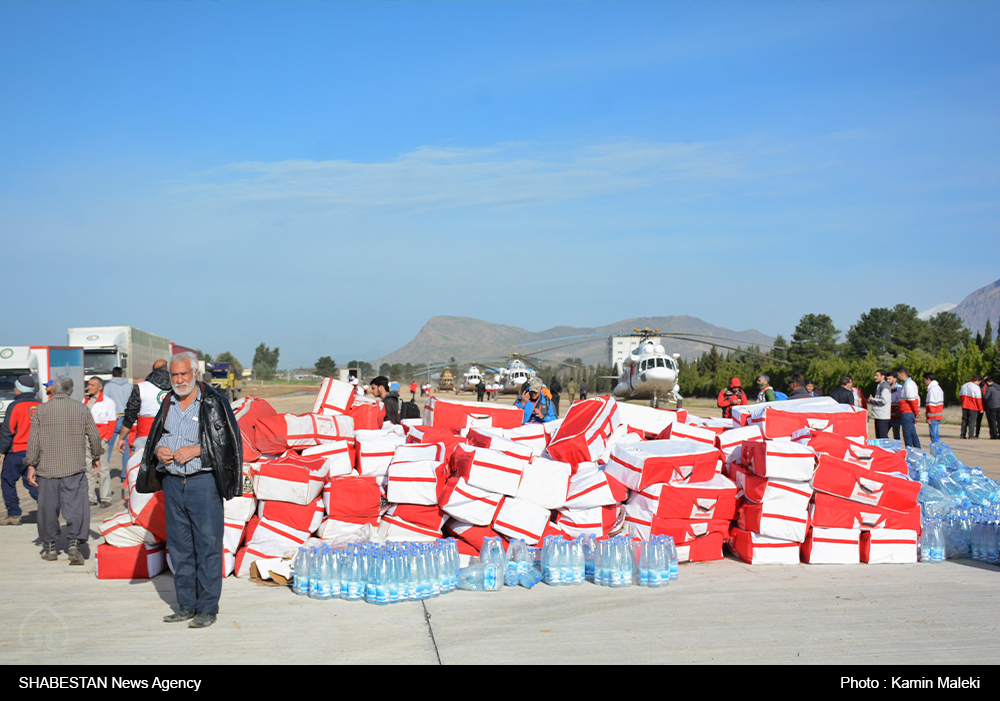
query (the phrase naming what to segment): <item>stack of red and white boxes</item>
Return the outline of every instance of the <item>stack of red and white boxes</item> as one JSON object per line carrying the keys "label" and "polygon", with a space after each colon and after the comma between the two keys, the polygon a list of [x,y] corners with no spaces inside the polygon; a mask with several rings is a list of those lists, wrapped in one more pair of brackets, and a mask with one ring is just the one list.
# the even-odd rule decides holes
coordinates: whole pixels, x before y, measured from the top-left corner
{"label": "stack of red and white boxes", "polygon": [[740,446],[740,461],[730,463],[730,473],[739,488],[740,507],[729,538],[730,549],[741,559],[751,564],[799,564],[800,544],[807,538],[809,513],[808,507],[813,490],[810,483],[816,464],[816,454],[811,448],[786,440],[747,440]]}
{"label": "stack of red and white boxes", "polygon": [[859,563],[910,563],[917,562],[920,510],[917,500],[921,484],[908,478],[904,454],[865,445],[829,432],[802,431],[797,440],[819,452],[819,460],[813,482],[815,493],[810,509],[811,515],[810,534],[803,546],[802,558],[804,562],[850,564]]}
{"label": "stack of red and white boxes", "polygon": [[682,424],[672,423],[670,439],[635,442],[620,442],[613,449],[606,471],[631,491],[625,506],[625,523],[628,533],[634,538],[648,540],[651,535],[669,535],[675,540],[679,561],[697,561],[722,559],[722,545],[728,536],[730,524],[736,509],[736,485],[720,473],[723,454],[714,444],[714,431],[711,444],[697,440],[676,437]]}

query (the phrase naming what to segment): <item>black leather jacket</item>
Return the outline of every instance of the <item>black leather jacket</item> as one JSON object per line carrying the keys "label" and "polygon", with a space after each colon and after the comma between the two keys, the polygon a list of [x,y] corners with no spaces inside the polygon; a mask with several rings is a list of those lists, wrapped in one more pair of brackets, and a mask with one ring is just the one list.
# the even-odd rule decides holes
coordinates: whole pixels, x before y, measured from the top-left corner
{"label": "black leather jacket", "polygon": [[[228,401],[210,385],[198,382],[202,395],[199,417],[201,460],[203,467],[210,468],[215,478],[218,491],[225,501],[243,493],[242,470],[242,440],[238,424]],[[136,488],[139,493],[152,493],[162,489],[162,475],[157,471],[158,459],[155,455],[156,446],[162,436],[165,411],[169,410],[171,403],[169,396],[164,398],[150,431],[137,477]]]}

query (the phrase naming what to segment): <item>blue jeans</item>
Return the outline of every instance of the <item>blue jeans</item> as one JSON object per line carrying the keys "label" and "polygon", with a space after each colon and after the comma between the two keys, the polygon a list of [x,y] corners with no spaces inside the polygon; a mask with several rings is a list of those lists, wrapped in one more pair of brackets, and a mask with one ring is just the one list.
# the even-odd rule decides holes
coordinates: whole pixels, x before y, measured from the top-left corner
{"label": "blue jeans", "polygon": [[921,447],[915,426],[915,416],[913,413],[905,412],[901,414],[901,427],[905,446],[920,449]]}
{"label": "blue jeans", "polygon": [[[123,417],[118,417],[114,432],[109,443],[107,460],[110,464],[111,454],[116,444],[119,435],[122,429],[123,421]],[[124,445],[124,451],[122,454],[122,460],[121,477],[124,483],[126,480],[126,467],[130,457],[130,451],[127,438]]]}
{"label": "blue jeans", "polygon": [[38,501],[38,489],[27,482],[27,467],[23,462],[27,451],[9,452],[3,462],[2,471],[0,471],[0,480],[2,480],[2,492],[8,516],[14,517],[22,515],[17,492],[17,482],[20,478],[33,500]]}
{"label": "blue jeans", "polygon": [[939,431],[940,425],[940,420],[933,420],[928,422],[929,429],[930,439],[932,443],[939,442],[940,440],[940,435]]}
{"label": "blue jeans", "polygon": [[164,475],[162,484],[165,497],[165,515],[167,534],[167,545],[174,570],[174,583],[179,609],[217,615],[222,588],[224,512],[223,501],[218,492],[213,474],[206,472],[186,477]]}

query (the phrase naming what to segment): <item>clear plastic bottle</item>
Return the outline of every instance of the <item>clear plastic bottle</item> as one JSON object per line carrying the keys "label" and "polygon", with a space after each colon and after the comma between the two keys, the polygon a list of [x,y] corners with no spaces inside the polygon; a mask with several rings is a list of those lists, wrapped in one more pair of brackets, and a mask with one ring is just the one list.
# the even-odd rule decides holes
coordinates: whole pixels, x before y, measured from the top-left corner
{"label": "clear plastic bottle", "polygon": [[480,564],[471,565],[460,570],[458,574],[459,585],[460,589],[475,591],[499,591],[503,585],[502,574],[503,568],[494,564]]}
{"label": "clear plastic bottle", "polygon": [[293,588],[294,593],[301,596],[309,596],[309,590],[310,575],[309,564],[309,553],[307,547],[303,546],[298,549],[296,557],[293,564],[294,573]]}

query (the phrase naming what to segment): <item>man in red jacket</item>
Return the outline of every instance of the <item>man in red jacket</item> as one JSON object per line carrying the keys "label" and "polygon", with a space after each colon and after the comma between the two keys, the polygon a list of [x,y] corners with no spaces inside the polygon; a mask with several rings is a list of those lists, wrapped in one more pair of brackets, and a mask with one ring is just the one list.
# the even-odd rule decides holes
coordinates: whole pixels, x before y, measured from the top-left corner
{"label": "man in red jacket", "polygon": [[719,407],[723,409],[723,418],[732,418],[732,406],[748,405],[748,400],[741,387],[741,380],[737,376],[731,379],[728,387],[720,392],[717,403]]}
{"label": "man in red jacket", "polygon": [[8,516],[0,519],[0,525],[21,525],[21,510],[16,486],[18,479],[22,480],[30,495],[37,503],[38,489],[27,481],[27,467],[24,463],[30,433],[32,417],[40,402],[36,399],[34,378],[29,375],[20,375],[15,382],[15,400],[8,406],[0,434],[0,454],[4,455],[2,471],[2,492]]}
{"label": "man in red jacket", "polygon": [[960,395],[962,410],[961,439],[978,439],[983,415],[982,390],[980,385],[981,379],[980,375],[975,375],[970,382],[965,383],[961,388]]}

